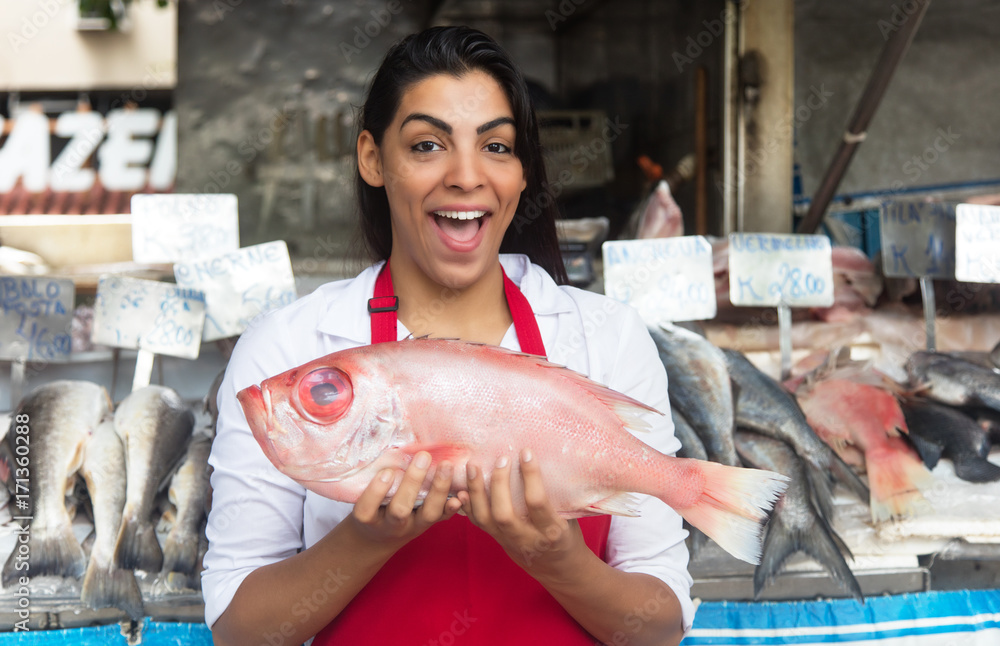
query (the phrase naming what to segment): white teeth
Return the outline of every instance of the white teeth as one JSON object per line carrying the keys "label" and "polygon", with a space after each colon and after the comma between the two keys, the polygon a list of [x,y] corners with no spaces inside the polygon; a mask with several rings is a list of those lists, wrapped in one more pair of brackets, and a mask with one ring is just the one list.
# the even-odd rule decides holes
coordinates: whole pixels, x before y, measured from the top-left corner
{"label": "white teeth", "polygon": [[452,219],[467,220],[475,219],[485,215],[487,211],[434,211],[435,215]]}

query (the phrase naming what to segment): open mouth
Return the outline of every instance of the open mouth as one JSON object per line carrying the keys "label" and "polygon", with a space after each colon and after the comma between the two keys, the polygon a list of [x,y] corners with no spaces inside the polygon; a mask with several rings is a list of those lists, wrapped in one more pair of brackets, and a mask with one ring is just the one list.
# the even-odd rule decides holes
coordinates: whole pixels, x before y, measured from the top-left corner
{"label": "open mouth", "polygon": [[458,242],[466,243],[472,241],[479,232],[489,212],[482,210],[458,211],[433,211],[437,225],[441,231],[450,238]]}

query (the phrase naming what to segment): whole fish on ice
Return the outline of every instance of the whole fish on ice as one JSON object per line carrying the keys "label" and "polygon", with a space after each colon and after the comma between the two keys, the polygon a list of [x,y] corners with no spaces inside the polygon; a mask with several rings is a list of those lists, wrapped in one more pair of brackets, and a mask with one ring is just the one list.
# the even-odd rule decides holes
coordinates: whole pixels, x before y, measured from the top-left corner
{"label": "whole fish on ice", "polygon": [[110,408],[110,400],[103,386],[85,381],[57,380],[38,387],[23,399],[13,416],[0,459],[8,464],[8,486],[14,495],[30,491],[27,508],[18,508],[17,515],[32,517],[26,547],[27,558],[14,549],[3,568],[2,581],[5,587],[22,576],[35,577],[50,574],[77,578],[84,574],[87,562],[79,542],[72,532],[71,519],[65,505],[66,494],[84,460],[84,448],[90,436]]}
{"label": "whole fish on ice", "polygon": [[[237,393],[252,432],[266,455],[278,469],[313,492],[340,501],[355,502],[372,478],[384,468],[405,469],[417,451],[429,451],[435,464],[447,459],[455,465],[454,492],[465,489],[465,464],[493,465],[500,456],[514,456],[529,446],[543,465],[545,486],[554,508],[567,519],[604,513],[634,515],[631,492],[655,495],[737,557],[754,563],[759,559],[763,523],[785,485],[785,477],[773,473],[667,456],[644,444],[628,431],[647,427],[641,415],[658,411],[572,371],[537,357],[486,345],[444,340],[421,339],[359,347],[324,356]],[[519,476],[511,475],[513,499],[524,509]],[[484,467],[487,487],[492,468]]]}

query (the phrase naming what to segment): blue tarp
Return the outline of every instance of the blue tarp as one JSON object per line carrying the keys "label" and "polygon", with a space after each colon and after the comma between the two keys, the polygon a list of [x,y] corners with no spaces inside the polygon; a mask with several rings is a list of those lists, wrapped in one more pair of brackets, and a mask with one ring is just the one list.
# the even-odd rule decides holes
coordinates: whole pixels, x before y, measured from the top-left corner
{"label": "blue tarp", "polygon": [[[760,646],[783,645],[892,646],[1000,646],[1000,590],[942,591],[867,598],[864,606],[850,599],[789,602],[704,602],[699,606],[693,628],[681,646]],[[97,627],[18,633],[0,633],[0,646],[15,644],[26,646],[118,646],[126,643],[118,624]],[[141,643],[145,646],[209,646],[213,643],[205,624],[154,622],[146,619]]]}

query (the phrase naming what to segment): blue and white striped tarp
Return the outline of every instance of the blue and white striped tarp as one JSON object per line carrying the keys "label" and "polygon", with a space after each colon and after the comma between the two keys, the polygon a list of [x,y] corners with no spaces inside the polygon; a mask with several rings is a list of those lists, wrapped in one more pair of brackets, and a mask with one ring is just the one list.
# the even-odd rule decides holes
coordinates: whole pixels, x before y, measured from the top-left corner
{"label": "blue and white striped tarp", "polygon": [[750,646],[795,645],[880,646],[1000,646],[1000,590],[963,590],[944,592],[940,591],[868,598],[863,606],[852,599],[790,602],[705,602],[699,606],[692,629],[683,641],[681,646]]}

